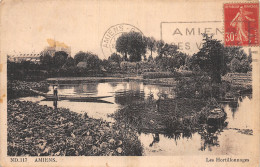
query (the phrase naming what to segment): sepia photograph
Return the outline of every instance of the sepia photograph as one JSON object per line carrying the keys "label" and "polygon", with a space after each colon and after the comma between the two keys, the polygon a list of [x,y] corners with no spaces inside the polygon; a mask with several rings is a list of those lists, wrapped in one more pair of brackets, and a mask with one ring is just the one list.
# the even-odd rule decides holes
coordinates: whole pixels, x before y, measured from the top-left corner
{"label": "sepia photograph", "polygon": [[1,0],[0,11],[1,91],[1,140],[0,166],[162,166],[259,166],[259,50],[259,1],[202,1],[154,1],[88,0],[39,0]]}

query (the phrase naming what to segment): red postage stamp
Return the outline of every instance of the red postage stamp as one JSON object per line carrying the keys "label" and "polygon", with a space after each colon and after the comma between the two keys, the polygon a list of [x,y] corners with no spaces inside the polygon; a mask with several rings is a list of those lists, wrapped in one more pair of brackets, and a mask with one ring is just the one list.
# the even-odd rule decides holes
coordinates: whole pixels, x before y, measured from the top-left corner
{"label": "red postage stamp", "polygon": [[225,45],[228,46],[255,46],[259,45],[259,4],[257,3],[232,3],[228,4],[224,4],[224,14],[225,36]]}

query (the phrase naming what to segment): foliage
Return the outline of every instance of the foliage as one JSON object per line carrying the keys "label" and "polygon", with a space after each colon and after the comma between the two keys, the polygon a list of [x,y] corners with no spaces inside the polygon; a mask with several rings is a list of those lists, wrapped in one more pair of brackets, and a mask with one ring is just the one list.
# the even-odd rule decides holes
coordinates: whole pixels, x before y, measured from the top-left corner
{"label": "foliage", "polygon": [[132,62],[142,61],[141,60],[141,56],[144,55],[145,55],[146,51],[146,45],[145,38],[141,33],[132,31],[133,32],[128,33],[129,38],[128,39],[129,54],[130,56],[129,60]]}
{"label": "foliage", "polygon": [[45,79],[46,75],[48,72],[43,69],[47,68],[42,64],[36,64],[30,61],[23,61],[19,63],[7,61],[7,74],[8,80],[40,80]]}
{"label": "foliage", "polygon": [[76,54],[74,58],[75,62],[77,65],[81,62],[84,62],[84,67],[82,68],[84,68],[91,71],[100,71],[100,67],[101,61],[98,57],[98,56],[90,52],[84,52],[80,51],[80,52]]}
{"label": "foliage", "polygon": [[177,97],[184,98],[192,97],[193,98],[206,98],[211,97],[211,86],[209,82],[208,83],[209,77],[205,75],[201,75],[203,76],[194,76],[188,77],[190,78],[184,77],[178,78],[178,81],[175,89]]}
{"label": "foliage", "polygon": [[139,141],[135,131],[120,124],[114,123],[114,124],[103,121],[102,120],[89,118],[86,114],[78,114],[67,109],[63,108],[53,109],[53,108],[26,101],[24,102],[17,100],[9,100],[8,105],[7,118],[8,116],[7,153],[10,156],[24,156],[26,155],[33,156],[96,156],[100,155],[107,156],[138,156],[142,155],[142,147],[140,141]]}
{"label": "foliage", "polygon": [[146,37],[146,40],[147,48],[150,50],[151,54],[150,56],[152,57],[152,52],[156,51],[156,40],[152,37]]}
{"label": "foliage", "polygon": [[231,61],[230,66],[230,70],[233,72],[239,71],[240,68],[241,70],[241,65],[239,60],[235,58],[234,57]]}
{"label": "foliage", "polygon": [[158,55],[155,59],[156,63],[161,70],[164,71],[172,71],[172,72],[184,65],[185,65],[185,61],[188,56],[188,55],[178,51],[178,47],[175,45],[165,43],[162,41],[158,41],[157,45],[158,51],[157,49]]}
{"label": "foliage", "polygon": [[40,62],[47,68],[45,69],[50,69],[53,65],[53,60],[51,55],[47,52],[42,52],[41,56],[40,57]]}
{"label": "foliage", "polygon": [[162,40],[160,40],[156,42],[157,53],[159,58],[161,58],[163,53],[163,48],[165,44],[166,43]]}
{"label": "foliage", "polygon": [[194,55],[195,61],[194,63],[199,64],[197,65],[201,68],[200,69],[208,73],[211,77],[211,81],[215,83],[221,83],[221,75],[223,75],[225,74],[227,69],[225,61],[226,61],[225,58],[224,46],[222,45],[220,41],[212,38],[214,36],[208,36],[207,34],[203,34],[204,39],[203,40],[203,46],[198,53]]}
{"label": "foliage", "polygon": [[252,71],[252,64],[251,66],[252,60],[252,56],[251,54],[247,55],[243,49],[241,48],[243,47],[225,47],[226,62],[228,70],[228,72],[234,72],[245,73],[249,71]]}
{"label": "foliage", "polygon": [[[176,136],[176,133],[187,133],[190,131],[195,131],[200,125],[200,123],[205,123],[206,119],[202,120],[205,122],[200,122],[201,114],[205,115],[205,113],[201,113],[201,109],[206,105],[206,101],[201,100],[192,98],[177,98],[173,99],[165,99],[158,101],[152,99],[141,102],[134,102],[120,109],[112,115],[117,122],[124,122],[128,126],[135,128],[140,132],[159,133],[166,133],[167,136],[170,137]],[[158,110],[158,105],[160,106]]]}
{"label": "foliage", "polygon": [[124,55],[124,59],[125,61],[127,60],[127,56],[129,52],[128,51],[128,35],[127,33],[123,33],[122,35],[117,38],[116,44],[116,48],[117,52],[118,52]]}
{"label": "foliage", "polygon": [[[221,76],[228,72],[232,72],[247,73],[248,71],[252,71],[252,55],[247,55],[241,47],[225,47],[211,36],[204,34],[203,45],[199,52],[191,56],[179,51],[176,45],[166,43],[161,40],[157,41],[152,37],[145,37],[141,34],[137,32],[131,32],[127,33],[123,33],[116,41],[116,51],[121,54],[114,53],[110,55],[107,60],[100,60],[97,54],[79,51],[74,57],[68,57],[67,53],[63,51],[54,52],[56,51],[46,49],[41,52],[40,61],[41,65],[34,65],[30,62],[26,62],[16,63],[17,67],[14,67],[14,63],[9,62],[8,72],[11,74],[7,76],[16,76],[16,79],[35,73],[45,70],[49,77],[62,76],[84,76],[101,75],[114,74],[116,73],[141,74],[145,72],[174,72],[176,76],[180,76],[175,71],[182,70],[197,72],[206,72],[210,77],[211,82],[217,83],[221,83]],[[146,48],[150,54],[146,62]],[[157,56],[153,58],[152,53],[157,52]],[[124,62],[123,60],[129,60],[129,63]],[[138,64],[133,63],[138,61]],[[122,54],[123,58],[119,55]],[[143,61],[141,61],[143,55]]]}
{"label": "foliage", "polygon": [[147,47],[145,38],[141,33],[132,31],[128,33],[124,33],[117,39],[116,44],[116,51],[124,55],[125,60],[127,60],[127,55],[130,55],[129,59],[132,63],[133,62],[141,61],[141,56],[146,54],[146,47]]}
{"label": "foliage", "polygon": [[43,92],[48,92],[49,90],[49,86],[46,81],[32,82],[25,81],[13,80],[8,80],[7,89],[7,96],[8,100],[16,98],[31,96],[37,96],[39,95],[35,93],[30,90],[31,89],[37,90]]}
{"label": "foliage", "polygon": [[112,53],[110,57],[108,57],[108,61],[113,62],[115,62],[119,64],[122,62],[122,59],[120,55],[115,53]]}
{"label": "foliage", "polygon": [[66,61],[64,65],[66,66],[64,67],[70,67],[75,66],[75,60],[71,57],[69,57]]}
{"label": "foliage", "polygon": [[102,66],[106,72],[113,73],[117,72],[115,73],[120,73],[121,71],[120,64],[116,63],[118,62],[111,61],[104,59],[102,62]]}
{"label": "foliage", "polygon": [[58,51],[57,53],[56,51],[53,57],[53,63],[57,68],[61,68],[67,61],[68,55],[66,52],[62,51]]}

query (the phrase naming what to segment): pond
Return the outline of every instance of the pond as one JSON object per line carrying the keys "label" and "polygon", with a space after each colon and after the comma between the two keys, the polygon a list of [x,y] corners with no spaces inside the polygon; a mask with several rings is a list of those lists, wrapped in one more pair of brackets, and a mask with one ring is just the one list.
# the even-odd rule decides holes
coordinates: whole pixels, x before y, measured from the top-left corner
{"label": "pond", "polygon": [[[182,133],[171,135],[154,133],[142,133],[138,134],[140,140],[144,148],[144,155],[156,155],[154,156],[163,155],[195,155],[238,154],[251,149],[247,147],[246,142],[252,140],[252,133],[250,123],[250,118],[252,102],[250,95],[239,98],[237,102],[233,103],[226,103],[222,105],[227,114],[227,126],[210,132],[206,131],[195,132],[187,135]],[[68,84],[58,85],[58,95],[77,95],[94,97],[103,96],[109,96],[100,100],[92,101],[72,101],[66,100],[58,101],[56,105],[53,101],[46,101],[42,96],[20,98],[20,100],[32,101],[44,105],[55,107],[59,107],[68,108],[72,111],[79,113],[87,113],[89,117],[105,120],[111,122],[116,121],[108,115],[115,113],[119,109],[130,103],[143,101],[149,97],[151,93],[156,100],[161,94],[173,99],[176,96],[172,87],[168,87],[156,85],[146,85],[141,82],[129,81],[131,82],[116,82],[94,83]],[[53,94],[53,87],[50,85],[48,94]]]}

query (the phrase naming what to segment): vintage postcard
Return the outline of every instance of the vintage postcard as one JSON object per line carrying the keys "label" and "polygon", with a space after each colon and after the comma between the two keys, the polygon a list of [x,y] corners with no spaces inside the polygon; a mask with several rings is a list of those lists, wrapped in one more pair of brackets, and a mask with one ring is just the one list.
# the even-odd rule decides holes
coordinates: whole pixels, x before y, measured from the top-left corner
{"label": "vintage postcard", "polygon": [[97,166],[104,167],[183,166],[215,166],[254,167],[259,166],[259,146],[260,108],[259,97],[260,67],[259,2],[255,0],[139,0],[0,0],[0,7],[0,131],[0,167],[45,166]]}

